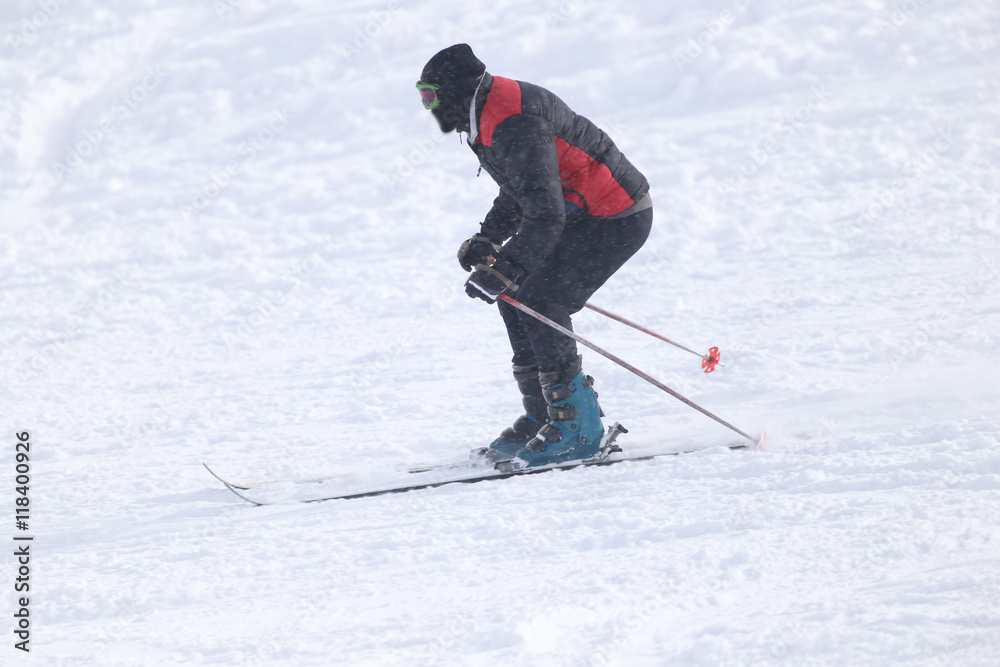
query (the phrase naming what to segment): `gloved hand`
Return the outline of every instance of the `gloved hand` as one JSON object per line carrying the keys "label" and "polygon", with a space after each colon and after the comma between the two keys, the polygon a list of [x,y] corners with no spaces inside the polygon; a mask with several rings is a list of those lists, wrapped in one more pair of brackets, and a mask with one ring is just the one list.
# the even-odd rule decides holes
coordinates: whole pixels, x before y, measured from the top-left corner
{"label": "gloved hand", "polygon": [[463,269],[467,271],[472,271],[474,267],[480,264],[488,264],[490,258],[495,257],[500,250],[502,246],[493,243],[490,239],[481,234],[476,234],[464,242],[460,248],[457,254],[458,259]]}
{"label": "gloved hand", "polygon": [[501,293],[512,295],[516,293],[519,287],[518,283],[523,277],[523,272],[512,263],[501,255],[496,260],[491,267],[485,264],[476,265],[474,272],[465,283],[465,291],[470,298],[479,298],[492,305]]}

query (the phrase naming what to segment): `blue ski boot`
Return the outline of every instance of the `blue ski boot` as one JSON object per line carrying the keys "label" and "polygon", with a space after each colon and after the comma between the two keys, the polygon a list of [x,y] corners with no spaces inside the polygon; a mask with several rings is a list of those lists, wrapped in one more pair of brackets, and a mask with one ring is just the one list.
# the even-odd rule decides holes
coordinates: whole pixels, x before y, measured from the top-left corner
{"label": "blue ski boot", "polygon": [[592,386],[594,380],[582,373],[582,358],[578,356],[576,361],[563,372],[547,373],[540,374],[542,393],[547,403],[548,422],[538,430],[538,434],[516,453],[516,458],[527,467],[531,467],[573,460],[590,458],[599,452],[604,429],[601,419],[602,413]]}
{"label": "blue ski boot", "polygon": [[525,413],[516,420],[513,426],[506,429],[489,446],[483,454],[492,461],[509,460],[535,436],[546,420],[547,406],[540,383],[537,365],[525,366],[514,365],[513,374],[521,394]]}

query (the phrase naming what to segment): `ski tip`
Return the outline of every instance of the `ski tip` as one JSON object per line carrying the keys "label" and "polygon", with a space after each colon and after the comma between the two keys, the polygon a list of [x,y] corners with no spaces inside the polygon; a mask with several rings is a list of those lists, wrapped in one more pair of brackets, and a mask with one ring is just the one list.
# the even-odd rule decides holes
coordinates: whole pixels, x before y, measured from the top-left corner
{"label": "ski tip", "polygon": [[265,506],[273,504],[269,502],[259,501],[245,495],[238,489],[226,483],[227,488],[238,497],[254,506],[259,507]]}
{"label": "ski tip", "polygon": [[227,489],[237,496],[241,499],[255,506],[263,506],[272,504],[272,503],[256,500],[244,494],[247,489],[230,483],[221,478],[219,478]]}
{"label": "ski tip", "polygon": [[214,477],[220,481],[224,482],[225,484],[225,480],[222,478],[205,463],[203,461],[203,467]]}

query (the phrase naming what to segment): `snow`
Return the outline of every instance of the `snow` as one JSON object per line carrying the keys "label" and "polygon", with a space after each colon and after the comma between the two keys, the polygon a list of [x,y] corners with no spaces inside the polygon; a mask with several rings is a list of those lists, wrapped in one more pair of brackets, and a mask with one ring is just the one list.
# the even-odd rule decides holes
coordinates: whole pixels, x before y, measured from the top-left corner
{"label": "snow", "polygon": [[[14,508],[14,433],[31,433],[31,654],[13,649],[16,561],[2,558],[4,665],[996,665],[1000,652],[1000,391],[998,192],[1000,188],[1000,10],[994,2],[728,0],[701,2],[367,2],[8,0],[0,23],[0,285],[0,422],[6,434],[0,503]],[[251,507],[222,487],[200,464],[240,480],[347,475],[345,484],[375,484],[408,465],[459,460],[519,414],[506,340],[494,308],[466,299],[454,252],[482,220],[496,189],[456,137],[441,135],[412,88],[424,62],[440,48],[468,41],[492,72],[545,85],[608,131],[653,184],[654,228],[647,245],[592,301],[692,347],[720,346],[726,367],[703,375],[697,359],[589,311],[575,317],[576,330],[742,429],[769,433],[766,451],[701,453],[359,500]],[[631,430],[621,444],[633,453],[726,444],[739,437],[593,353],[584,352],[606,412]]]}

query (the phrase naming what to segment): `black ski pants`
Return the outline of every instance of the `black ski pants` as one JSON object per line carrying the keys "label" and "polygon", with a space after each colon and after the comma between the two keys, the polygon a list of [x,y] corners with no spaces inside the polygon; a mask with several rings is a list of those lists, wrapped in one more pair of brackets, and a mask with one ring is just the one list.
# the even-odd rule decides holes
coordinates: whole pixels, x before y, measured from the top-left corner
{"label": "black ski pants", "polygon": [[[584,214],[578,214],[568,219],[562,235],[555,248],[543,264],[525,278],[514,298],[572,331],[571,315],[581,310],[586,302],[645,242],[651,229],[653,211],[651,207],[621,218],[597,218]],[[513,352],[513,364],[520,366],[538,365],[540,373],[561,372],[576,360],[578,354],[575,341],[527,314],[502,301],[497,301],[499,309],[505,323]]]}

